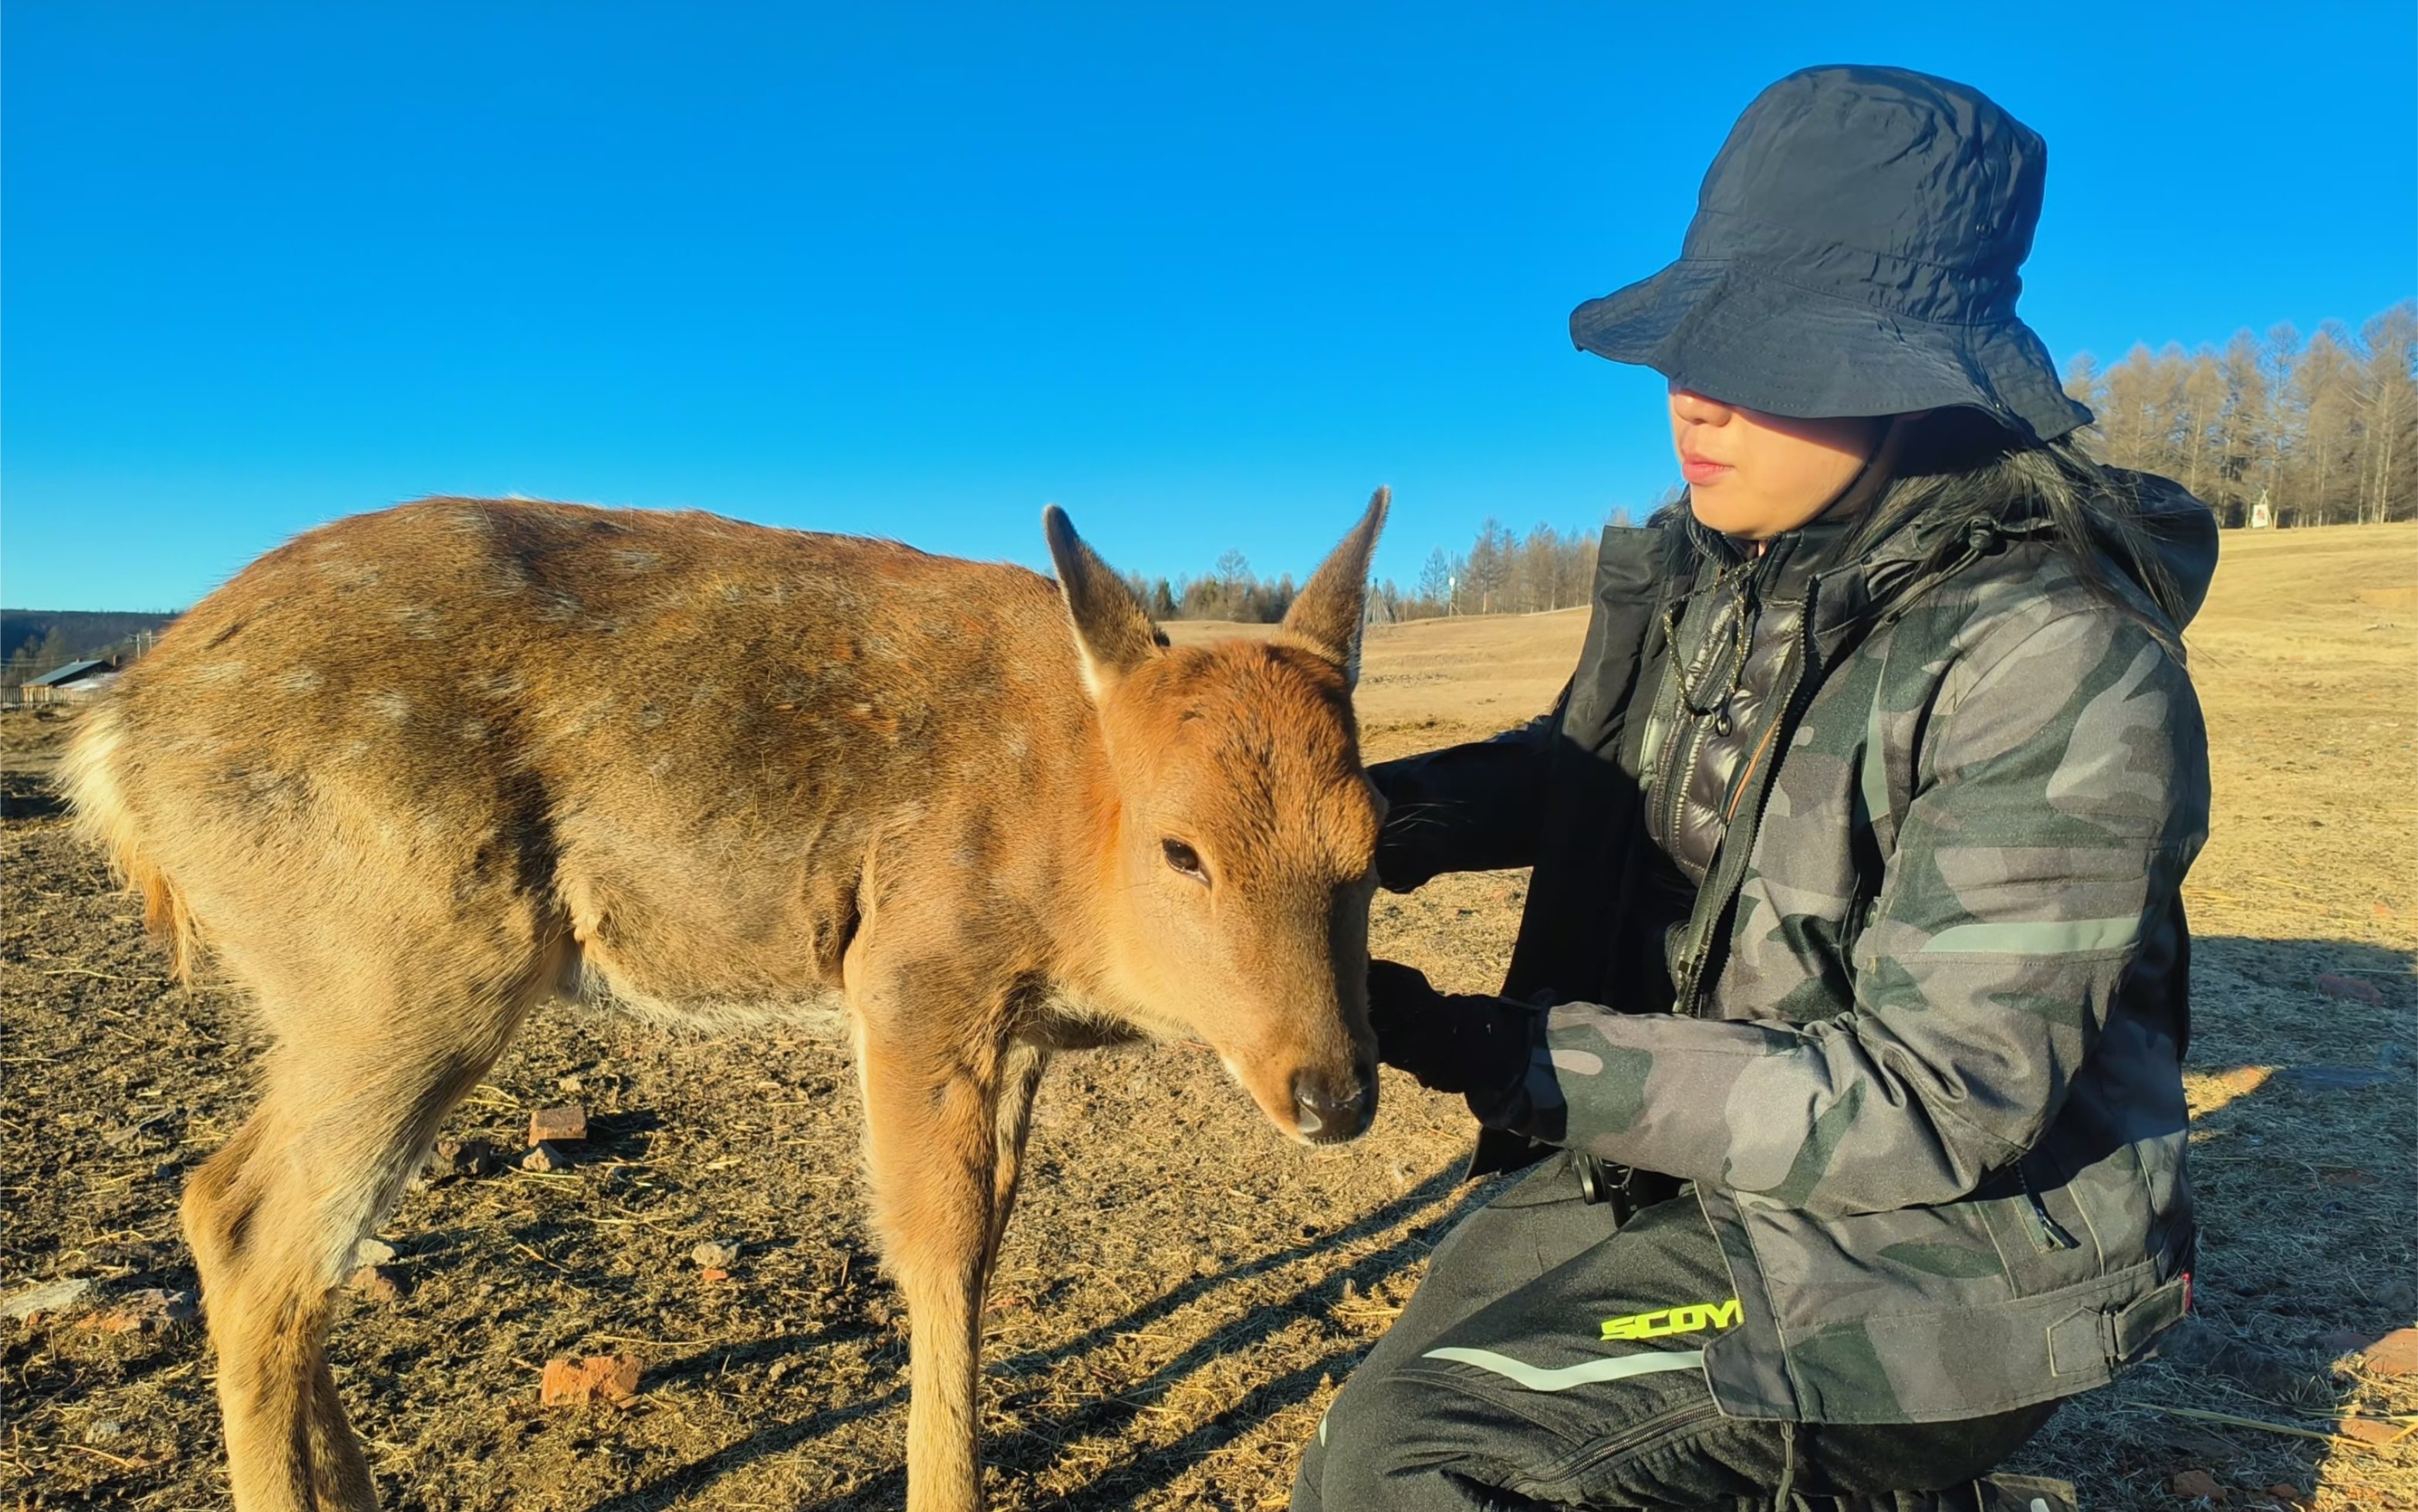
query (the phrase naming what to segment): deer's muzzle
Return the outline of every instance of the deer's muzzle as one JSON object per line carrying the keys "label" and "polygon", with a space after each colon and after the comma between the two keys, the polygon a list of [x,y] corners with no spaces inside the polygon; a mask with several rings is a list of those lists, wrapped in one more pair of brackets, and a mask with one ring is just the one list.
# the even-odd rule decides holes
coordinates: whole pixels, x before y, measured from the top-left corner
{"label": "deer's muzzle", "polygon": [[1293,1078],[1292,1092],[1298,1133],[1312,1143],[1342,1142],[1357,1137],[1367,1129],[1374,1116],[1377,1099],[1377,1084],[1372,1068],[1356,1066],[1348,1073],[1348,1081],[1331,1073],[1302,1071]]}

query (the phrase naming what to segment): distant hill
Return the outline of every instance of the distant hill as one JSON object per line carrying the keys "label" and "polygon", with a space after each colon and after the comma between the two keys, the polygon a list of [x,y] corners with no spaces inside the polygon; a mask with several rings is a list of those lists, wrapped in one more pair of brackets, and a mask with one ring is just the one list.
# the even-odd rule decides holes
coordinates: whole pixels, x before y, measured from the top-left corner
{"label": "distant hill", "polygon": [[175,613],[63,611],[0,609],[0,662],[15,661],[21,651],[31,651],[28,660],[38,662],[36,672],[120,646],[139,632],[158,632],[178,618]]}

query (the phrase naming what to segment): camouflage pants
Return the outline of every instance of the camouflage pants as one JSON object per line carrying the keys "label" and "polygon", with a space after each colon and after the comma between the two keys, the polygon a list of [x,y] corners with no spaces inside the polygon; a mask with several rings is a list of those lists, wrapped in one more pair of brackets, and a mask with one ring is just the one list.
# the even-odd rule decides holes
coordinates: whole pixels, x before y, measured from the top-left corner
{"label": "camouflage pants", "polygon": [[1848,1504],[1919,1506],[1926,1500],[1891,1493],[1965,1487],[1951,1505],[1999,1504],[1968,1486],[2028,1440],[2055,1410],[2053,1404],[1967,1422],[1864,1427],[1724,1418],[1711,1397],[1699,1366],[1701,1345],[1734,1320],[1730,1276],[1692,1195],[1644,1210],[1616,1232],[1608,1208],[1584,1202],[1567,1157],[1553,1160],[1456,1229],[1436,1250],[1420,1291],[1337,1397],[1306,1454],[1293,1491],[1293,1512],[1415,1512],[1547,1506],[1642,1508]]}

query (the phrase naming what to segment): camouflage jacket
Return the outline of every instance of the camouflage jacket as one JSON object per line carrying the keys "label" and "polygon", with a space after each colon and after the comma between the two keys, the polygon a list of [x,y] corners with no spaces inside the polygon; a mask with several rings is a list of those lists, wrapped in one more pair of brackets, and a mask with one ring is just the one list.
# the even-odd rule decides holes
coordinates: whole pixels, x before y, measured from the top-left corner
{"label": "camouflage jacket", "polygon": [[[1679,876],[1648,823],[1648,745],[1669,736],[1670,685],[1691,650],[1680,610],[1722,572],[1684,523],[1606,532],[1586,650],[1561,704],[1525,731],[1377,769],[1393,808],[1379,866],[1388,887],[1455,868],[1535,866],[1507,996],[1543,1004],[1525,1081],[1472,1104],[1488,1126],[1691,1182],[1733,1270],[1740,1321],[1708,1342],[1706,1369],[1718,1402],[1732,1415],[1831,1422],[1936,1421],[2000,1412],[2100,1385],[2186,1309],[2193,1245],[2180,1063],[2187,1033],[2187,937],[2178,889],[2206,833],[2205,732],[2186,670],[2141,619],[2156,612],[2135,592],[2130,615],[2087,587],[2038,527],[1974,524],[1961,545],[1917,528],[1861,559],[1806,572],[1757,605],[1757,632],[1786,636],[1746,706],[1754,759],[1724,783],[1726,827],[1700,885]],[[2137,479],[2174,572],[2195,606],[2214,565],[2214,521],[2179,488]]]}

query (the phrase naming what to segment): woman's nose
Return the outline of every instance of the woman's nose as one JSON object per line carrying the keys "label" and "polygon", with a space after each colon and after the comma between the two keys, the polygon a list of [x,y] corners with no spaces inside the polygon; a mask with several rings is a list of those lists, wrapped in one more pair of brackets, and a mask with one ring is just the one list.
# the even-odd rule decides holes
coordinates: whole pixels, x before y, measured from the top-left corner
{"label": "woman's nose", "polygon": [[1676,417],[1691,424],[1719,425],[1725,423],[1734,412],[1734,407],[1693,390],[1673,385],[1669,391],[1671,409]]}

